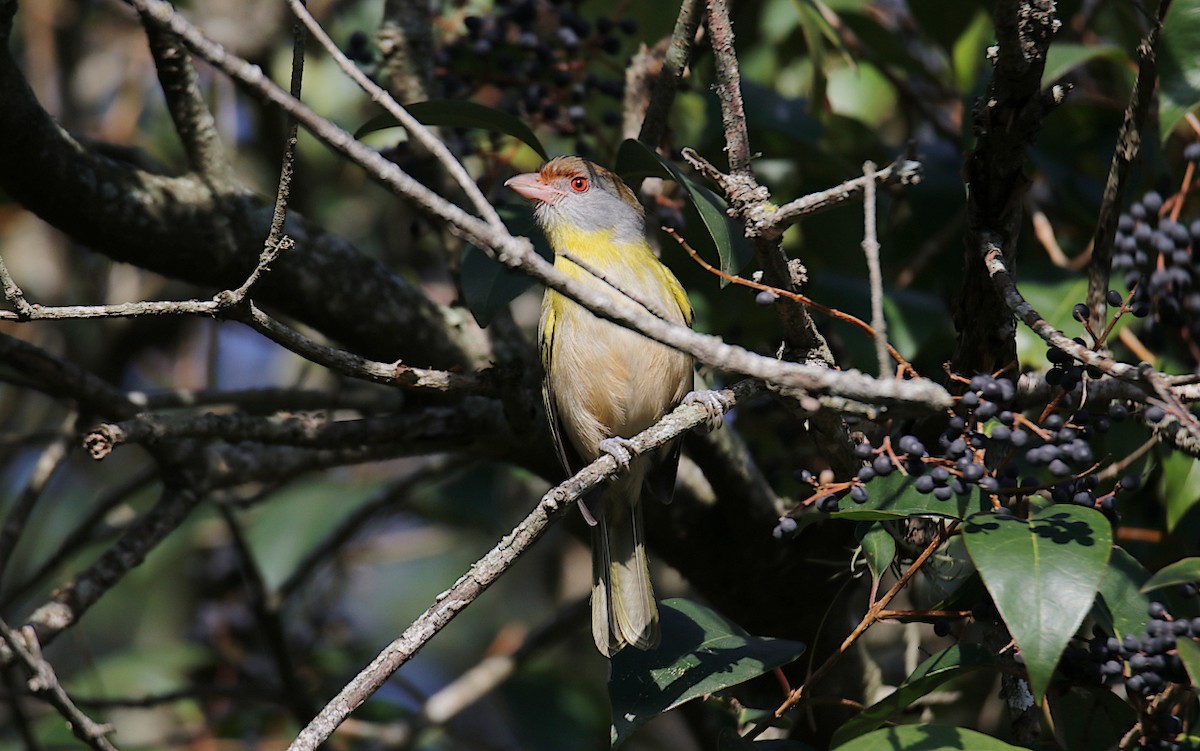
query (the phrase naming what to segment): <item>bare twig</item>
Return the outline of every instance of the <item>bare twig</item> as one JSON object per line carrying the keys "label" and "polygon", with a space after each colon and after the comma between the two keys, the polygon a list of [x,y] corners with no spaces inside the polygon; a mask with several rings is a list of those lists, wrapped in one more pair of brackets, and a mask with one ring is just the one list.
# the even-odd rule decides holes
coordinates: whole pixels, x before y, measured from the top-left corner
{"label": "bare twig", "polygon": [[[842,657],[865,631],[887,612],[887,606],[931,556],[957,529],[959,522],[955,521],[947,525],[940,526],[934,538],[898,579],[892,587],[872,605],[856,627],[845,639],[839,649],[828,657],[825,662],[808,676],[804,684],[791,691],[786,699],[774,712],[774,716],[777,720],[806,698],[814,686]],[[763,722],[750,729],[743,737],[748,740],[756,738],[770,726],[770,722]]]}
{"label": "bare twig", "polygon": [[[865,191],[867,177],[860,177],[846,181],[835,187],[799,198],[779,207],[764,206],[760,211],[751,214],[747,217],[753,224],[754,230],[762,234],[782,234],[785,229],[801,219],[844,204]],[[921,163],[906,157],[898,160],[874,173],[873,180],[877,185],[916,185],[921,181]]]}
{"label": "bare twig", "polygon": [[[2,258],[0,258],[0,286],[3,290],[4,296],[13,304],[16,309],[17,320],[27,320],[31,317],[33,306],[27,301],[21,288],[15,283]],[[0,311],[1,314],[8,311]]]}
{"label": "bare twig", "polygon": [[949,404],[949,395],[940,387],[928,381],[879,381],[857,374],[816,366],[774,360],[722,342],[719,338],[694,332],[684,326],[669,324],[637,309],[613,304],[606,293],[569,279],[535,253],[529,241],[515,238],[478,220],[440,197],[393,164],[282,91],[265,77],[261,69],[233,56],[205,37],[163,0],[131,0],[137,7],[146,9],[177,32],[194,51],[219,68],[291,113],[318,138],[369,170],[371,175],[405,196],[480,247],[491,251],[503,265],[527,274],[576,301],[603,318],[635,329],[654,340],[687,352],[709,365],[757,377],[783,386],[817,392],[826,391],[864,402],[895,406],[897,395],[915,406],[940,410]]}
{"label": "bare twig", "polygon": [[453,155],[442,141],[408,112],[384,89],[369,78],[351,61],[347,58],[311,15],[300,0],[288,0],[289,7],[317,41],[333,58],[341,70],[401,124],[407,132],[425,147],[440,161],[471,201],[477,212],[493,230],[506,233],[502,220],[462,165]]}
{"label": "bare twig", "polygon": [[681,0],[679,13],[672,33],[670,44],[664,56],[660,72],[655,82],[637,140],[656,150],[665,133],[669,112],[688,65],[697,31],[703,14],[701,10],[702,0]]}
{"label": "bare twig", "polygon": [[864,163],[864,236],[862,247],[868,267],[873,331],[880,377],[885,377],[889,372],[888,342],[886,332],[886,320],[883,313],[883,293],[879,254],[880,249],[876,229],[876,168],[874,162],[868,161]]}
{"label": "bare twig", "polygon": [[[289,747],[290,751],[311,751],[326,740],[343,721],[450,621],[502,575],[545,531],[552,522],[561,518],[581,495],[617,471],[617,464],[611,456],[605,455],[545,494],[530,514],[450,588],[437,597],[434,604],[413,622],[402,635],[390,644],[339,693],[297,737]],[[678,407],[650,428],[632,438],[634,451],[640,454],[657,447],[704,421],[709,413],[703,405],[689,404]],[[743,381],[726,392],[729,407],[755,389],[751,383]]]}
{"label": "bare twig", "polygon": [[222,146],[213,116],[200,89],[196,74],[186,49],[176,35],[144,13],[140,13],[141,18],[170,116],[184,149],[191,170],[209,180],[225,183],[233,183],[235,178]]}
{"label": "bare twig", "polygon": [[1138,48],[1139,68],[1137,80],[1123,118],[1106,183],[1093,243],[1092,259],[1089,266],[1087,304],[1090,310],[1090,321],[1097,330],[1102,327],[1106,312],[1105,298],[1108,288],[1113,246],[1119,213],[1123,204],[1129,173],[1139,153],[1148,114],[1155,99],[1154,90],[1158,80],[1157,51],[1164,19],[1172,0],[1160,0],[1157,16]]}
{"label": "bare twig", "polygon": [[[716,67],[716,91],[721,107],[731,181],[738,182],[751,175],[750,163],[751,157],[746,121],[740,86],[740,74],[734,47],[734,37],[726,0],[706,0],[707,8],[706,18],[710,44],[713,50]],[[750,181],[742,188],[752,190],[757,187],[752,177]],[[729,195],[731,202],[740,203],[736,195]]]}
{"label": "bare twig", "polygon": [[32,674],[27,685],[30,691],[55,707],[66,720],[74,736],[96,751],[116,751],[116,747],[106,737],[113,730],[111,726],[98,724],[86,715],[75,705],[58,680],[51,665],[43,658],[38,640],[32,629],[25,628],[18,634],[0,619],[0,637],[17,660]]}

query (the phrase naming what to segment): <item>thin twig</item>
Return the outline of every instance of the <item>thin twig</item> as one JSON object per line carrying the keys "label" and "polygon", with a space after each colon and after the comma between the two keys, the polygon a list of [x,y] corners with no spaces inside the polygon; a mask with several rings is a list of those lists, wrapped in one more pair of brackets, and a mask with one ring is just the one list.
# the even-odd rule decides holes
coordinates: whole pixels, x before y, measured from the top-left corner
{"label": "thin twig", "polygon": [[889,348],[886,332],[886,321],[883,311],[883,293],[879,254],[880,250],[876,228],[876,165],[869,160],[863,164],[864,176],[864,236],[862,247],[868,268],[872,318],[871,325],[873,329],[880,378],[889,374]]}
{"label": "thin twig", "polygon": [[709,42],[713,51],[716,70],[716,93],[721,105],[722,120],[726,142],[726,151],[729,163],[730,177],[737,180],[750,175],[750,163],[751,157],[746,120],[740,86],[740,73],[734,46],[734,36],[726,0],[706,0],[707,8],[706,20],[709,33]]}
{"label": "thin twig", "polygon": [[370,79],[344,54],[312,16],[300,0],[288,0],[289,6],[295,15],[307,28],[314,38],[332,57],[340,69],[402,125],[406,131],[426,148],[440,161],[471,201],[477,212],[494,231],[506,233],[504,225],[496,210],[482,193],[474,181],[441,140],[409,113],[383,88]]}
{"label": "thin twig", "polygon": [[[810,194],[768,211],[757,217],[758,231],[765,233],[772,232],[780,234],[798,220],[844,204],[865,192],[867,177],[858,177],[826,190]],[[917,185],[922,176],[922,164],[918,161],[905,157],[875,172],[873,180],[877,185]]]}
{"label": "thin twig", "polygon": [[665,134],[669,112],[686,70],[702,15],[701,6],[703,0],[681,0],[679,13],[672,33],[670,44],[665,53],[659,75],[656,79],[637,139],[652,149],[656,149]]}
{"label": "thin twig", "polygon": [[1087,302],[1093,327],[1102,328],[1106,313],[1105,296],[1108,290],[1113,247],[1118,219],[1128,181],[1130,171],[1139,153],[1142,140],[1146,137],[1145,123],[1152,104],[1156,99],[1153,92],[1158,81],[1157,50],[1164,20],[1172,0],[1160,0],[1157,16],[1138,48],[1139,64],[1138,76],[1121,125],[1107,178],[1093,242],[1092,260],[1089,267]]}
{"label": "thin twig", "polygon": [[[547,492],[529,515],[484,556],[449,589],[437,596],[433,605],[420,616],[345,687],[292,742],[288,751],[311,751],[325,741],[344,720],[461,611],[468,606],[504,573],[548,528],[550,524],[564,516],[582,494],[616,472],[618,467],[612,456],[604,455],[566,481]],[[631,439],[634,452],[642,454],[664,444],[685,431],[705,421],[710,413],[704,405],[686,404],[675,409],[650,428]],[[743,381],[725,392],[727,409],[756,389],[752,382]]]}
{"label": "thin twig", "polygon": [[[887,612],[887,606],[932,555],[957,529],[959,522],[956,520],[940,528],[933,539],[886,593],[875,602],[854,629],[845,639],[836,652],[830,655],[822,665],[810,674],[804,684],[793,690],[779,707],[774,711],[774,718],[778,719],[803,700],[813,687],[840,659],[863,633],[881,617],[881,613]],[[770,726],[770,722],[762,722],[749,730],[742,738],[752,740],[757,737]]]}
{"label": "thin twig", "polygon": [[32,629],[23,629],[19,634],[11,629],[4,621],[0,619],[0,636],[9,649],[31,674],[28,685],[30,691],[55,707],[66,720],[74,736],[96,751],[116,751],[116,747],[105,737],[114,730],[110,726],[96,723],[78,708],[63,688],[49,663],[43,658],[38,640]]}

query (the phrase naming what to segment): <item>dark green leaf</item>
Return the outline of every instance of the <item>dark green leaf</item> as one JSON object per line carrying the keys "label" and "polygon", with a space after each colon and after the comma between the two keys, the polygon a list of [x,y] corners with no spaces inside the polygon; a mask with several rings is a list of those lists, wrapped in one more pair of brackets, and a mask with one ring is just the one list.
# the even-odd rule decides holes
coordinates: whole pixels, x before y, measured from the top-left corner
{"label": "dark green leaf", "polygon": [[999,515],[978,515],[967,520],[963,535],[969,553],[1023,657],[1036,702],[1041,700],[1065,646],[1091,609],[1112,550],[1111,525],[1099,511],[1071,505],[1054,505],[1033,514],[1029,520]]}
{"label": "dark green leaf", "polygon": [[968,749],[972,751],[1027,751],[975,731],[962,728],[936,725],[906,725],[878,730],[837,747],[833,751],[948,751],[952,749]]}
{"label": "dark green leaf", "polygon": [[1191,457],[1179,452],[1173,452],[1162,461],[1163,470],[1160,485],[1161,496],[1166,502],[1166,521],[1168,531],[1173,531],[1176,526],[1193,506],[1200,502],[1200,462]]}
{"label": "dark green leaf", "polygon": [[866,709],[840,727],[834,734],[831,745],[837,747],[882,725],[897,713],[953,678],[974,670],[993,666],[994,662],[986,648],[977,644],[959,644],[950,647],[926,660],[890,695]]}
{"label": "dark green leaf", "polygon": [[958,0],[948,3],[943,0],[909,0],[909,6],[918,24],[918,28],[945,49],[950,50],[968,28],[977,12],[987,6],[978,0]]}
{"label": "dark green leaf", "polygon": [[1172,5],[1165,19],[1158,54],[1159,72],[1160,128],[1160,140],[1165,141],[1179,122],[1200,100],[1200,0],[1177,0]]}
{"label": "dark green leaf", "polygon": [[859,538],[865,558],[873,579],[876,583],[891,564],[896,554],[896,543],[893,537],[882,524],[877,522],[860,525]]}
{"label": "dark green leaf", "polygon": [[[544,159],[549,159],[548,153],[530,128],[516,116],[475,102],[459,100],[431,100],[404,105],[405,109],[419,122],[428,126],[475,128],[502,133],[516,138],[532,148]],[[372,132],[394,127],[401,127],[399,122],[387,112],[366,121],[355,133],[355,139]]]}
{"label": "dark green leaf", "polygon": [[805,645],[798,642],[752,636],[710,609],[685,599],[670,599],[659,603],[662,639],[659,648],[647,651],[626,648],[612,657],[609,690],[613,714],[612,743],[617,745],[643,723],[693,698],[741,683],[797,659],[805,651]]}
{"label": "dark green leaf", "polygon": [[1191,680],[1192,687],[1200,687],[1200,646],[1192,639],[1183,638],[1177,641],[1176,647],[1179,656]]}
{"label": "dark green leaf", "polygon": [[931,494],[922,494],[914,488],[915,478],[894,472],[886,477],[877,477],[866,485],[870,495],[864,503],[856,503],[848,495],[839,500],[839,511],[829,515],[836,518],[863,520],[899,519],[915,514],[928,514],[962,519],[969,511],[972,495],[956,496],[941,502]]}
{"label": "dark green leaf", "polygon": [[1043,89],[1049,87],[1075,68],[1095,59],[1107,59],[1118,62],[1124,61],[1127,55],[1119,48],[1114,46],[1088,45],[1073,43],[1054,43],[1048,51],[1041,84]]}
{"label": "dark green leaf", "polygon": [[1200,581],[1200,558],[1194,557],[1184,559],[1165,567],[1156,573],[1141,587],[1140,592],[1144,593],[1174,585],[1190,583]]}
{"label": "dark green leaf", "polygon": [[[464,249],[460,270],[463,301],[481,327],[486,327],[497,312],[534,284],[534,280],[525,275],[508,269],[481,250],[468,244]],[[539,255],[548,260],[553,260],[553,254],[541,230],[536,226],[529,208],[524,206],[507,206],[497,210],[511,234],[529,237]]]}
{"label": "dark green leaf", "polygon": [[1064,740],[1066,751],[1090,751],[1115,748],[1120,740],[1137,719],[1136,711],[1108,688],[1071,686],[1066,692],[1053,694],[1048,698],[1057,731]]}
{"label": "dark green leaf", "polygon": [[779,739],[756,741],[750,741],[743,738],[730,728],[724,728],[718,736],[718,751],[813,751],[811,746],[799,741]]}
{"label": "dark green leaf", "polygon": [[[615,171],[626,179],[646,177],[657,177],[674,181],[688,194],[688,208],[706,229],[706,234],[695,235],[688,240],[701,255],[718,255],[721,271],[735,275],[754,255],[743,233],[726,214],[726,204],[719,196],[690,178],[677,167],[637,140],[627,139],[621,145],[617,154]],[[696,224],[689,219],[689,225]]]}
{"label": "dark green leaf", "polygon": [[1150,577],[1149,572],[1123,548],[1114,546],[1101,586],[1093,616],[1099,624],[1119,637],[1142,632],[1146,623],[1149,600],[1140,590]]}

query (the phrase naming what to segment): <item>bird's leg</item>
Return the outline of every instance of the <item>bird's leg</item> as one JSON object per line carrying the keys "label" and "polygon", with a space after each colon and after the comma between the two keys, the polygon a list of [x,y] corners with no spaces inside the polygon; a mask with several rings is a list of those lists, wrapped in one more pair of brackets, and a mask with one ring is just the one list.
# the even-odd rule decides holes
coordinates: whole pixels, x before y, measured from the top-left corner
{"label": "bird's leg", "polygon": [[598,445],[600,451],[608,454],[613,457],[620,469],[628,471],[631,460],[636,452],[633,442],[629,439],[617,436],[601,440]]}
{"label": "bird's leg", "polygon": [[697,404],[703,407],[707,413],[705,420],[706,432],[710,432],[723,426],[725,411],[730,408],[732,402],[731,397],[721,390],[696,390],[686,394],[681,403],[685,405]]}

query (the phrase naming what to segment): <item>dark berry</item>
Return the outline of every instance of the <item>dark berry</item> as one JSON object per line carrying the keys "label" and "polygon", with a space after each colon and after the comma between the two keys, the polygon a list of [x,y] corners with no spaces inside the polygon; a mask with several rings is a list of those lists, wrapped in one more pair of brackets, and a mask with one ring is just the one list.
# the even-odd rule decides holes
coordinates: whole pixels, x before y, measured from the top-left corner
{"label": "dark berry", "polygon": [[1106,303],[1112,307],[1120,307],[1123,302],[1123,296],[1116,290],[1109,290],[1106,296]]}

